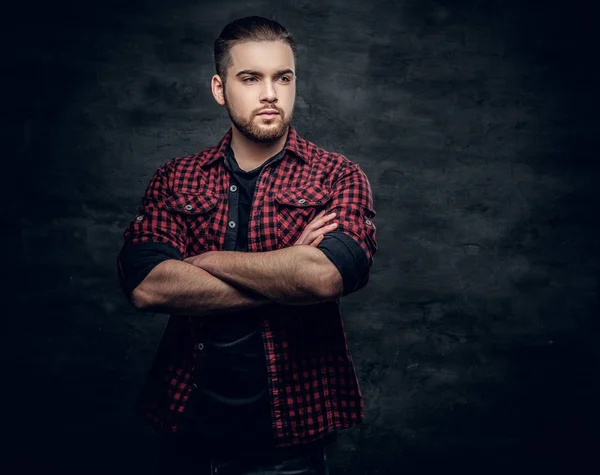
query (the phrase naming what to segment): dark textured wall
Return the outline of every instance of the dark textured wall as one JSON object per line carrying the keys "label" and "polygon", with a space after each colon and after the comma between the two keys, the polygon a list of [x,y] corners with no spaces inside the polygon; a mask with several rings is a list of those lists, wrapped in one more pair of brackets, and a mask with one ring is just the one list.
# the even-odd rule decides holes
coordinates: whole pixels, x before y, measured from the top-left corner
{"label": "dark textured wall", "polygon": [[366,403],[366,423],[341,435],[332,457],[332,473],[357,474],[436,473],[579,473],[575,467],[591,463],[598,441],[598,168],[598,75],[594,12],[580,2],[418,0],[388,1],[199,1],[62,2],[39,5],[27,0],[2,8],[5,170],[8,253],[8,310],[6,315],[5,428],[13,457],[43,473],[152,473],[157,438],[130,409],[145,377],[165,323],[165,316],[137,314],[120,293],[114,264],[125,226],[135,214],[148,179],[167,160],[214,145],[229,128],[228,117],[209,94],[212,42],[227,21],[250,14],[269,16],[286,25],[298,39],[298,89],[295,126],[303,136],[360,164],[370,178],[374,194],[380,247],[368,287],[342,300],[342,310]]}

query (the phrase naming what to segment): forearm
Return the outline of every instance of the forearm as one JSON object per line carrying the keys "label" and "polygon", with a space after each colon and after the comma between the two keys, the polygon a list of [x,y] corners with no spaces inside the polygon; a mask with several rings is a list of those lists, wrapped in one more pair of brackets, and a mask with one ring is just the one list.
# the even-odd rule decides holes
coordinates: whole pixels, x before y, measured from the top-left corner
{"label": "forearm", "polygon": [[135,307],[143,311],[172,314],[183,314],[193,316],[207,316],[266,305],[273,302],[263,296],[235,286],[223,281],[200,268],[178,260],[166,260],[157,265],[133,291],[131,300]]}
{"label": "forearm", "polygon": [[235,286],[240,286],[262,295],[278,303],[294,305],[307,305],[334,299],[341,293],[341,278],[337,270],[322,252],[310,246],[295,246],[281,250],[255,253],[244,253],[228,251],[214,251],[190,258],[190,262],[205,270],[214,276]]}

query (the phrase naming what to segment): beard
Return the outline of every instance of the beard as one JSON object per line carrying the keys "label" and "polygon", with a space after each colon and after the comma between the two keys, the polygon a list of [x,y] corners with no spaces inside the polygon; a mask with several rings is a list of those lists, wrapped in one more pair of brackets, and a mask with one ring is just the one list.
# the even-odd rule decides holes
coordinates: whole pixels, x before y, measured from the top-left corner
{"label": "beard", "polygon": [[293,114],[293,108],[288,117],[279,107],[275,106],[268,107],[277,110],[279,114],[267,123],[259,118],[260,124],[256,119],[257,115],[254,113],[249,117],[245,117],[230,106],[224,93],[225,107],[232,123],[241,134],[250,140],[260,143],[268,143],[276,141],[285,135],[290,124]]}

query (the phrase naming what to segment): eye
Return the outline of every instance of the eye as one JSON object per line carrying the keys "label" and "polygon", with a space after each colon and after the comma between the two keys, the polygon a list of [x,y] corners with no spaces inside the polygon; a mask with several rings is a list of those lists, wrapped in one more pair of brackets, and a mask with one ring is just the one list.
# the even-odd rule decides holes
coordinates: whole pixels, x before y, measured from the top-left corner
{"label": "eye", "polygon": [[285,79],[284,83],[285,82],[290,82],[291,80],[292,79],[287,76],[284,76],[279,79]]}
{"label": "eye", "polygon": [[241,81],[246,82],[248,82],[253,80],[257,78],[249,77],[247,78],[245,78]]}

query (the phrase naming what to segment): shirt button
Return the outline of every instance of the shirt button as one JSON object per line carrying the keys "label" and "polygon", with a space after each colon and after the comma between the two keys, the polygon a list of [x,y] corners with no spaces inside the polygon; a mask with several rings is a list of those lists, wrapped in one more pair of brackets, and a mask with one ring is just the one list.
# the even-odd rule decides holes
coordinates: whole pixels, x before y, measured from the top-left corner
{"label": "shirt button", "polygon": [[198,343],[197,345],[197,349],[201,351],[204,349],[204,344],[202,343]]}
{"label": "shirt button", "polygon": [[193,389],[197,389],[198,387],[196,383],[192,383],[192,387]]}
{"label": "shirt button", "polygon": [[237,190],[237,186],[235,185],[231,185],[230,187],[230,191],[232,192],[236,192]]}
{"label": "shirt button", "polygon": [[371,222],[368,218],[367,220],[366,218],[365,223],[370,226],[373,224],[372,221]]}
{"label": "shirt button", "polygon": [[300,204],[302,204],[306,203],[306,199],[302,199],[304,198],[298,200],[299,205]]}
{"label": "shirt button", "polygon": [[191,204],[187,204],[186,206],[185,204],[185,209],[189,211],[193,209],[193,206]]}
{"label": "shirt button", "polygon": [[140,215],[141,216],[137,216],[136,219],[138,221],[142,221],[144,218],[144,216]]}
{"label": "shirt button", "polygon": [[234,221],[230,221],[228,224],[231,229],[232,227],[232,229],[236,227],[236,223]]}

